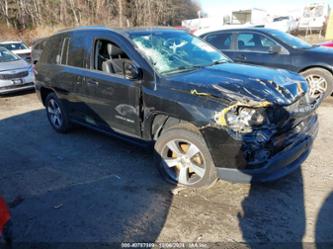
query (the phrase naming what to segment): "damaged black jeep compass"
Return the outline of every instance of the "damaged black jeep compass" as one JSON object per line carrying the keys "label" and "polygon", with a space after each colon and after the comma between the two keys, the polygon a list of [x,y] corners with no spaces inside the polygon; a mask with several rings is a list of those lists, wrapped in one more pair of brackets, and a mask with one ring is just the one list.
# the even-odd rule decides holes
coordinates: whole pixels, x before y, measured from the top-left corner
{"label": "damaged black jeep compass", "polygon": [[306,81],[296,73],[286,71],[243,65],[234,63],[220,52],[205,42],[183,31],[163,28],[144,28],[120,30],[113,30],[103,27],[82,27],[60,32],[48,38],[40,59],[35,68],[37,93],[45,106],[50,123],[57,132],[67,132],[73,123],[83,125],[108,134],[113,134],[138,142],[154,142],[154,147],[160,160],[159,168],[165,177],[174,183],[190,187],[199,187],[210,186],[218,178],[241,182],[264,181],[272,181],[288,174],[300,166],[311,151],[312,143],[318,131],[318,123],[315,111],[321,100],[310,100]]}

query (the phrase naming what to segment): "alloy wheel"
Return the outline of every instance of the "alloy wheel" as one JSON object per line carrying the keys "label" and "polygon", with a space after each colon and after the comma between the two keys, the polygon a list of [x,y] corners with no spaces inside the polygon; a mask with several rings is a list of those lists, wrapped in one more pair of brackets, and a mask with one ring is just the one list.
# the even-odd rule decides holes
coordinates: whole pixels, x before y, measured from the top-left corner
{"label": "alloy wheel", "polygon": [[51,98],[48,103],[47,109],[50,120],[53,126],[58,129],[62,126],[63,120],[63,118],[61,110],[59,106],[56,101],[52,98]]}
{"label": "alloy wheel", "polygon": [[311,75],[306,76],[306,79],[309,84],[310,97],[314,99],[316,99],[320,97],[322,95],[324,95],[327,89],[327,82],[322,76],[314,74],[309,74]]}
{"label": "alloy wheel", "polygon": [[162,158],[163,166],[166,172],[170,178],[179,183],[185,185],[190,185],[194,184],[198,182],[202,179],[206,172],[206,163],[202,153],[198,147],[194,144],[188,141],[182,140],[170,140],[164,147],[161,154]]}

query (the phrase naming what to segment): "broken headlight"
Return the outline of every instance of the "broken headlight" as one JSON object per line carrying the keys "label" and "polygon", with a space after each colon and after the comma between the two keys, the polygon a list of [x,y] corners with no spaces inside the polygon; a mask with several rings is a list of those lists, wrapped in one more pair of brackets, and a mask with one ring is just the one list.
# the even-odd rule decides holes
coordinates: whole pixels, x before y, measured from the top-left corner
{"label": "broken headlight", "polygon": [[265,120],[265,115],[264,117],[263,109],[256,108],[242,107],[238,107],[238,108],[230,110],[226,113],[225,114],[225,119],[227,126],[235,132],[244,133],[249,133],[253,131],[253,127],[258,126],[263,124]]}

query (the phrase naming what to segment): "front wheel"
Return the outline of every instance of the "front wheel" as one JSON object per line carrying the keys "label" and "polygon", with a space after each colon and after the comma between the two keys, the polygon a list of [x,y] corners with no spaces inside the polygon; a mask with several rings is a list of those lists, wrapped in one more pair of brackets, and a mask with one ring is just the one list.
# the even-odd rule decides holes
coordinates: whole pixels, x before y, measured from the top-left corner
{"label": "front wheel", "polygon": [[159,169],[162,175],[171,183],[187,187],[195,188],[208,187],[212,186],[217,181],[216,170],[210,153],[203,138],[199,132],[193,130],[183,126],[184,127],[174,127],[167,130],[161,134],[155,145],[155,150],[159,158]]}

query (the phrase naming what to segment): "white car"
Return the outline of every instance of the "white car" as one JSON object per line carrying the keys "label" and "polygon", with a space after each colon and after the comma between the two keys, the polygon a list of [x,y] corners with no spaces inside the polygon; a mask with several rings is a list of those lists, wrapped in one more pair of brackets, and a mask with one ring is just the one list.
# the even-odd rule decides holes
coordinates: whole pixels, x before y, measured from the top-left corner
{"label": "white car", "polygon": [[6,48],[0,47],[0,94],[10,93],[11,92],[29,89],[34,89],[34,77],[32,65],[31,65],[21,58],[8,50]]}
{"label": "white car", "polygon": [[31,62],[31,48],[30,48],[22,41],[3,41],[5,42],[0,42],[0,46],[4,47],[25,60],[29,63]]}
{"label": "white car", "polygon": [[196,36],[199,37],[204,34],[213,32],[218,31],[231,29],[240,28],[250,28],[255,27],[255,25],[247,24],[237,24],[233,25],[227,24],[229,25],[225,25],[218,27],[206,28],[200,29],[192,33]]}
{"label": "white car", "polygon": [[266,24],[265,27],[267,28],[276,29],[285,32],[289,33],[297,29],[298,27],[298,23],[293,17],[289,16],[282,16],[274,18],[272,22]]}

